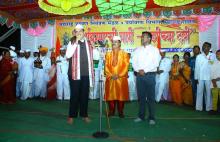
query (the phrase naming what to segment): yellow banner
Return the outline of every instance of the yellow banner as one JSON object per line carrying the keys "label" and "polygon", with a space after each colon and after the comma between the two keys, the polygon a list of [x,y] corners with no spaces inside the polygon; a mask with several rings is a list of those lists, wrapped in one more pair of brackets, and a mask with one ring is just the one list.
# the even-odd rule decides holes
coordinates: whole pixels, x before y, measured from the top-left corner
{"label": "yellow banner", "polygon": [[114,35],[120,35],[122,42],[122,48],[130,50],[132,52],[133,49],[141,45],[141,33],[144,31],[150,31],[153,35],[152,44],[159,48],[163,48],[168,52],[180,52],[191,51],[193,46],[199,44],[199,38],[198,25],[197,18],[193,17],[186,17],[182,18],[153,18],[145,19],[147,18],[127,19],[97,19],[93,20],[89,19],[81,20],[83,19],[63,20],[56,20],[56,34],[60,41],[62,45],[67,44],[72,35],[72,31],[76,24],[80,24],[84,26],[85,32],[88,39],[92,42],[104,43],[100,45],[111,46],[111,41]]}

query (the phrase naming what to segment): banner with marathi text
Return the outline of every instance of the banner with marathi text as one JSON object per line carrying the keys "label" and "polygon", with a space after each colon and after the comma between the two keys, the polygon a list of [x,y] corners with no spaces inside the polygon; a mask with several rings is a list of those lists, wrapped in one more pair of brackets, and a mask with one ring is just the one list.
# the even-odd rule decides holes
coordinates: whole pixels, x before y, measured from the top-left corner
{"label": "banner with marathi text", "polygon": [[90,19],[82,19],[60,20],[56,20],[56,35],[62,45],[66,45],[69,41],[72,36],[72,32],[76,24],[80,24],[84,26],[86,36],[91,42],[96,43],[101,43],[98,45],[105,45],[105,47],[110,48],[112,39],[114,35],[120,35],[122,42],[122,48],[129,51],[127,52],[132,52],[136,47],[141,46],[141,33],[144,31],[150,31],[153,35],[152,44],[159,48],[162,48],[171,53],[172,56],[176,52],[182,53],[180,52],[191,51],[193,46],[199,44],[198,21],[196,17],[192,17],[188,17],[176,18],[151,18],[145,19],[147,18],[127,19],[118,18],[112,19],[94,19],[96,20]]}

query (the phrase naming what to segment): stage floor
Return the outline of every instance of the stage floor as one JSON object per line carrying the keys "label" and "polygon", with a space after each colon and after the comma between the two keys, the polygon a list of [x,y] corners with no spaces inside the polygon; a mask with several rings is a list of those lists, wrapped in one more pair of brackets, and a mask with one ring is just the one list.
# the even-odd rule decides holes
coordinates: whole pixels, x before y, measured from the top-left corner
{"label": "stage floor", "polygon": [[[93,133],[99,130],[99,100],[89,100],[89,114],[92,121],[91,123],[87,124],[80,118],[74,119],[74,124],[70,125],[66,123],[69,103],[68,101],[56,101],[34,100],[30,100],[22,101],[18,100],[15,105],[0,105],[0,142],[100,142],[100,140],[92,137]],[[215,142],[220,141],[220,115],[211,115],[206,112],[196,112],[192,107],[184,106],[178,106],[168,103],[164,103],[156,104],[156,114],[157,124],[151,127],[146,121],[138,123],[134,123],[132,119],[136,118],[138,107],[137,101],[133,102],[127,102],[125,106],[125,118],[119,118],[118,115],[107,119],[105,115],[105,103],[103,103],[103,114],[102,119],[103,125],[102,129],[110,134],[109,138],[102,140],[106,142]]]}

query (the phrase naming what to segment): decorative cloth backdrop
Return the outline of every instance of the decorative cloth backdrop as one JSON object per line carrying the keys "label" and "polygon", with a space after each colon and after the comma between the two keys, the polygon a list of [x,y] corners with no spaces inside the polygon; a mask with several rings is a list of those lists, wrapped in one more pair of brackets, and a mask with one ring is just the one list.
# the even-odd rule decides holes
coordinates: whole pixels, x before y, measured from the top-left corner
{"label": "decorative cloth backdrop", "polygon": [[[44,29],[42,29],[42,27],[37,30],[36,31],[37,27],[35,30],[31,29],[30,30],[22,28],[21,29],[21,48],[22,50],[29,49],[33,51],[39,49],[37,48],[41,45],[49,48],[49,50],[53,48],[54,46],[53,42],[54,40],[54,26],[48,25],[47,27],[46,25]],[[50,55],[49,53],[48,55]]]}
{"label": "decorative cloth backdrop", "polygon": [[220,29],[220,16],[218,15],[201,15],[203,16],[198,16],[199,24],[199,44],[201,49],[203,43],[207,41],[211,43],[212,45],[212,49],[210,49],[214,52],[218,49],[220,48],[220,35],[219,37]]}

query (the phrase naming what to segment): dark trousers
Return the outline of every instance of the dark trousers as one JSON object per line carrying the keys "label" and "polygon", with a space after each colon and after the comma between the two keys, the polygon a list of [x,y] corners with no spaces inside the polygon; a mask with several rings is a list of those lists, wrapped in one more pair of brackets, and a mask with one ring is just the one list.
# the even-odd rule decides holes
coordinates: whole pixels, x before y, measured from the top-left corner
{"label": "dark trousers", "polygon": [[109,111],[109,113],[114,115],[116,106],[117,103],[117,109],[119,114],[123,114],[124,105],[124,101],[120,101],[115,100],[111,101],[108,101]]}
{"label": "dark trousers", "polygon": [[136,82],[137,89],[137,93],[139,101],[139,112],[138,117],[142,119],[143,120],[145,119],[146,103],[147,101],[149,115],[148,118],[150,120],[155,120],[155,83],[156,85],[155,78],[155,74],[146,74],[143,76],[137,75]]}
{"label": "dark trousers", "polygon": [[88,117],[88,106],[89,88],[89,77],[87,76],[81,76],[81,79],[79,80],[74,80],[70,79],[70,91],[71,93],[70,98],[69,113],[69,117],[74,117],[74,118],[78,116],[78,111],[81,117]]}

